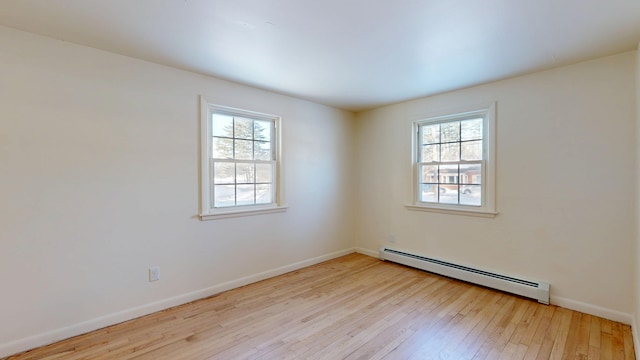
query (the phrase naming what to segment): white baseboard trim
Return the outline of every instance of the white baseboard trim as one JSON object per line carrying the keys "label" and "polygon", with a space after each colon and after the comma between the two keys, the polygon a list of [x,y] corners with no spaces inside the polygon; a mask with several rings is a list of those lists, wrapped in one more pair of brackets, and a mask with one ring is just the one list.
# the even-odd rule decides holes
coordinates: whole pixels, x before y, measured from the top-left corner
{"label": "white baseboard trim", "polygon": [[380,256],[379,252],[376,250],[372,250],[365,248],[360,247],[356,247],[355,249],[354,247],[355,252],[372,257],[379,258]]}
{"label": "white baseboard trim", "polygon": [[573,300],[555,296],[550,296],[550,302],[551,304],[592,315],[598,316],[606,319],[623,323],[623,324],[632,325],[633,317],[631,314],[617,311]]}
{"label": "white baseboard trim", "polygon": [[32,336],[5,343],[0,344],[0,358],[8,356],[49,344],[116,324],[149,314],[210,296],[229,290],[287,273],[355,252],[356,248],[350,248],[276,268],[216,285],[203,289],[176,296],[103,316],[65,327],[56,329]]}

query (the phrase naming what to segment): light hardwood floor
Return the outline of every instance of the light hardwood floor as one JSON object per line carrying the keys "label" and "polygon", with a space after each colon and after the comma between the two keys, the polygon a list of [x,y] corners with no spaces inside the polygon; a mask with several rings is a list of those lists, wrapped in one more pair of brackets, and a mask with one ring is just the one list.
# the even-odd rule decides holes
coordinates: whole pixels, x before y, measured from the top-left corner
{"label": "light hardwood floor", "polygon": [[634,359],[631,330],[627,325],[554,306],[545,306],[530,300],[446,278],[358,254],[352,254],[340,258],[117,325],[14,356],[10,359],[349,359]]}

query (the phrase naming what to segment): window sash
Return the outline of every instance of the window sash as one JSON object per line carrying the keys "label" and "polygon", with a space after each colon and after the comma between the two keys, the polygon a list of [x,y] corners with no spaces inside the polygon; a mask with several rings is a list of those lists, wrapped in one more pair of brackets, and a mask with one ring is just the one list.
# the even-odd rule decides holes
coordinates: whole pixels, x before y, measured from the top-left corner
{"label": "window sash", "polygon": [[[487,142],[485,130],[487,127],[486,117],[476,114],[468,115],[453,115],[442,117],[435,119],[424,120],[415,122],[416,131],[415,132],[416,139],[414,147],[416,161],[414,162],[415,186],[415,194],[414,201],[419,204],[430,206],[451,206],[463,208],[484,208],[486,205],[486,164]],[[431,125],[441,125],[449,123],[460,123],[464,121],[474,119],[482,119],[483,131],[481,139],[467,140],[460,139],[453,141],[441,141],[427,145],[461,144],[472,141],[482,141],[482,160],[434,161],[423,161],[423,142],[424,128]],[[437,197],[437,201],[424,201],[421,194],[422,185],[434,185],[439,188],[442,185],[454,185],[459,187],[469,185],[479,185],[477,184],[465,184],[461,183],[460,174],[460,165],[480,165],[481,179],[479,184],[481,193],[481,201],[479,205],[460,204],[460,195],[458,194],[458,203],[452,204],[441,201],[439,193]],[[447,182],[442,182],[439,173],[436,182],[423,182],[421,170],[423,166],[458,166],[457,182],[453,183]],[[439,158],[442,159],[441,153]]]}
{"label": "window sash", "polygon": [[[418,203],[428,205],[436,205],[459,206],[473,208],[479,208],[485,206],[486,202],[486,183],[485,179],[486,167],[486,160],[478,160],[476,161],[439,162],[422,162],[416,163],[414,171],[415,175],[416,191],[416,196],[415,201]],[[480,194],[481,201],[479,205],[464,204],[460,204],[460,194],[458,193],[458,204],[453,204],[440,201],[440,194],[438,194],[438,201],[423,201],[421,194],[421,189],[422,185],[431,185],[439,187],[442,185],[449,185],[458,186],[458,192],[460,192],[460,187],[469,186],[480,186]],[[442,182],[439,173],[436,182],[424,182],[422,178],[422,166],[439,166],[442,165],[449,166],[453,165],[458,165],[457,182]],[[468,183],[463,183],[461,180],[461,176],[460,165],[480,165],[480,173],[481,179],[479,184],[474,182]]]}
{"label": "window sash", "polygon": [[[237,118],[247,119],[252,121],[252,130],[256,121],[265,122],[269,122],[270,126],[269,136],[269,140],[256,140],[252,132],[251,138],[245,138],[237,137],[234,130],[233,136],[229,137],[225,136],[214,136],[210,134],[212,142],[217,138],[233,140],[232,158],[213,157],[213,147],[210,161],[210,209],[214,210],[219,209],[226,209],[238,207],[261,206],[272,205],[276,203],[276,188],[275,184],[276,180],[276,150],[274,145],[275,139],[275,121],[271,119],[256,118],[250,116],[231,113],[224,111],[213,111],[209,117],[213,127],[213,115],[217,114],[222,115],[231,116],[235,124]],[[252,141],[252,157],[255,157],[255,142],[269,143],[271,160],[241,159],[236,159],[235,140],[248,141]],[[249,164],[253,165],[262,164],[267,164],[271,165],[271,177],[269,182],[257,182],[255,169],[254,167],[253,182],[239,182],[237,176],[237,164]],[[234,171],[233,182],[225,183],[216,183],[215,178],[215,163],[225,163],[234,164]],[[233,195],[233,204],[221,205],[216,205],[217,194],[216,190],[218,186],[233,186],[234,190]],[[243,204],[238,204],[239,200],[238,195],[238,186],[244,186],[247,185],[253,185],[253,203]],[[257,185],[269,185],[270,189],[269,194],[270,202],[258,202]]]}
{"label": "window sash", "polygon": [[235,159],[235,140],[246,141],[251,141],[254,147],[252,148],[253,156],[255,156],[255,143],[268,143],[270,148],[270,160],[246,160],[249,161],[275,161],[277,156],[276,137],[276,120],[271,118],[267,118],[256,116],[247,115],[225,111],[214,110],[216,111],[210,111],[208,118],[210,122],[214,114],[229,116],[234,119],[239,118],[251,120],[254,122],[258,121],[263,122],[270,122],[270,135],[268,140],[263,140],[252,138],[251,139],[236,137],[234,132],[232,137],[224,136],[214,136],[211,130],[209,134],[210,146],[214,143],[214,139],[222,139],[231,140],[233,145],[231,150],[233,158],[226,158],[214,157],[212,147],[210,150],[211,152],[209,157],[216,160],[230,160],[241,161],[241,159]]}
{"label": "window sash", "polygon": [[[259,206],[266,206],[276,204],[276,161],[244,160],[222,159],[210,159],[210,185],[210,207],[212,210],[221,209],[226,209],[238,207]],[[215,183],[215,163],[231,163],[235,166],[238,164],[255,164],[253,165],[263,164],[271,166],[271,177],[268,182],[257,182],[255,171],[253,182],[243,183],[238,181],[236,176],[234,173],[234,181],[226,183]],[[216,186],[232,186],[236,187],[236,191],[234,194],[234,205],[220,206],[216,206]],[[237,185],[254,185],[254,203],[250,204],[238,205],[237,192]],[[270,185],[270,202],[257,203],[257,196],[255,192],[255,185]]]}

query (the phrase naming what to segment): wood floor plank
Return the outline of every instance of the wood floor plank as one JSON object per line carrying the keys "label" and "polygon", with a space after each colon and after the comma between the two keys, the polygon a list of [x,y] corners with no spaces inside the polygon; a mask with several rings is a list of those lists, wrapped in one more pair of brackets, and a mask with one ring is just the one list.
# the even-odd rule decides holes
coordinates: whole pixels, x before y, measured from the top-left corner
{"label": "wood floor plank", "polygon": [[490,336],[492,331],[501,318],[500,313],[504,314],[507,310],[507,306],[509,306],[510,300],[516,301],[515,299],[506,295],[493,293],[490,300],[487,304],[487,306],[483,311],[483,317],[480,322],[475,325],[471,331],[462,341],[458,347],[457,354],[457,358],[470,359],[474,357],[486,339]]}
{"label": "wood floor plank", "polygon": [[[427,308],[419,305],[425,305],[429,303],[418,297],[421,294],[413,294],[413,300],[409,300],[407,305],[401,307],[405,317],[387,327],[376,334],[370,341],[353,352],[346,358],[357,359],[365,359],[382,358],[393,350],[415,333],[415,324],[420,320],[424,318]],[[432,290],[430,294],[436,294]],[[434,287],[433,290],[439,289]],[[443,287],[440,289],[447,289]]]}
{"label": "wood floor plank", "polygon": [[582,314],[577,312],[571,312],[571,320],[569,326],[567,337],[566,337],[564,349],[561,353],[562,354],[561,359],[573,359],[577,350],[577,342],[578,338],[575,336],[570,336],[573,334],[578,334],[581,322]]}
{"label": "wood floor plank", "polygon": [[631,328],[627,326],[623,326],[622,329],[623,330],[624,348],[625,360],[631,360],[635,359],[635,355],[633,349],[633,340]]}
{"label": "wood floor plank", "polygon": [[602,333],[601,336],[601,351],[600,349],[601,358],[606,359],[612,359],[613,357],[612,346],[612,334]]}
{"label": "wood floor plank", "polygon": [[433,359],[635,359],[630,326],[554,306],[546,306],[533,301],[358,254],[351,254],[339,258],[190,303],[6,358],[13,360],[138,359],[168,360],[243,359],[261,360],[280,359],[363,359]]}
{"label": "wood floor plank", "polygon": [[512,305],[504,308],[494,328],[490,329],[489,335],[473,357],[474,360],[490,359],[499,357],[503,350],[507,342],[502,340],[506,337],[510,337],[514,329],[511,325],[513,317],[518,317],[519,319],[522,315],[527,303],[518,301],[518,299],[513,298]]}
{"label": "wood floor plank", "polygon": [[564,309],[560,309],[560,313],[562,314],[561,323],[560,321],[559,327],[549,359],[562,359],[565,351],[567,340],[571,338],[570,335],[571,334],[570,329],[571,324],[573,315],[572,311]]}
{"label": "wood floor plank", "polygon": [[537,360],[550,359],[552,351],[555,346],[555,342],[557,337],[564,314],[563,309],[554,306],[554,311],[551,318],[550,323],[545,332],[543,340],[540,348],[536,357]]}
{"label": "wood floor plank", "polygon": [[591,320],[592,316],[586,314],[582,314],[580,321],[576,342],[576,349],[574,357],[578,359],[586,359],[589,351],[590,331],[592,321]]}
{"label": "wood floor plank", "polygon": [[525,354],[524,359],[529,360],[535,360],[542,349],[543,344],[545,336],[547,331],[551,325],[551,321],[556,308],[555,306],[547,306],[541,308],[541,313],[537,325],[530,327],[534,332],[530,339],[526,339],[526,343],[525,343],[528,347],[527,351]]}
{"label": "wood floor plank", "polygon": [[625,357],[624,352],[624,341],[622,329],[622,324],[618,323],[612,323],[612,345],[613,359],[618,360],[624,360]]}
{"label": "wood floor plank", "polygon": [[601,323],[600,318],[593,316],[591,318],[591,323],[589,341],[589,346],[587,358],[589,359],[600,360],[600,352],[601,330]]}

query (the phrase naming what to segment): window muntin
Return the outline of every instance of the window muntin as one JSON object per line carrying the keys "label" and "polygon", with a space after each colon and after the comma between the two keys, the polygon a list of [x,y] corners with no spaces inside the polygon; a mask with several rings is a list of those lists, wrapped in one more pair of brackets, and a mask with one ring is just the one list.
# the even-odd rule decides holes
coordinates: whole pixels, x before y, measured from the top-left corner
{"label": "window muntin", "polygon": [[413,196],[412,205],[407,205],[408,209],[445,213],[491,217],[495,216],[495,102],[482,108],[470,107],[457,113],[442,114],[429,117],[416,118],[413,122],[414,135],[413,148]]}

